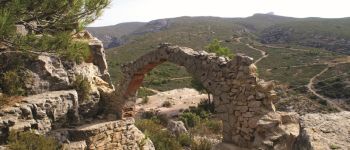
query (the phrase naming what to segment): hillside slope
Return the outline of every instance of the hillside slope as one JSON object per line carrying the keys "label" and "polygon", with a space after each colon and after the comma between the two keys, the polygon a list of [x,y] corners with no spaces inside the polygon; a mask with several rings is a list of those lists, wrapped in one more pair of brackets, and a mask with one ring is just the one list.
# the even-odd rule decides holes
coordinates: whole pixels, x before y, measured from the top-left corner
{"label": "hillside slope", "polygon": [[116,47],[122,44],[124,41],[122,37],[126,35],[128,35],[132,33],[138,29],[146,24],[147,23],[137,22],[131,22],[127,23],[123,23],[111,26],[97,27],[88,27],[87,30],[96,37],[102,41],[105,47],[105,48],[109,48]]}
{"label": "hillside slope", "polygon": [[[279,16],[264,14],[257,14],[247,18],[229,18],[207,17],[184,17],[156,20],[148,23],[129,34],[124,36],[125,44],[106,50],[111,76],[114,82],[118,82],[121,76],[120,65],[127,62],[132,61],[150,51],[155,50],[159,43],[169,42],[175,45],[190,47],[196,50],[203,50],[214,39],[219,39],[222,45],[229,48],[235,53],[242,53],[256,59],[260,77],[267,80],[275,80],[280,85],[286,86],[288,92],[295,91],[300,94],[309,98],[310,105],[316,102],[318,108],[310,111],[325,109],[322,108],[327,106],[327,102],[321,97],[314,96],[308,90],[306,85],[314,85],[318,93],[335,98],[342,98],[346,104],[350,100],[347,87],[350,85],[346,75],[338,77],[341,78],[332,82],[325,78],[316,81],[310,80],[326,68],[338,65],[337,60],[341,60],[347,56],[343,54],[337,49],[325,50],[322,46],[303,44],[301,42],[310,43],[306,38],[317,40],[314,35],[323,35],[320,37],[327,37],[334,36],[346,38],[350,35],[347,25],[347,18],[339,19],[304,18],[304,19]],[[187,72],[185,68],[169,63],[164,63],[151,71],[146,77],[142,86],[160,91],[172,90],[177,88],[192,87],[191,76]],[[293,40],[288,40],[266,41],[270,34],[274,36],[274,32],[269,32],[285,26],[291,28],[280,28],[282,33],[289,33]],[[330,69],[324,74],[333,74],[337,75],[340,69]],[[339,83],[341,80],[343,90],[339,90],[338,86],[332,86],[334,82]],[[324,23],[317,28],[313,27],[320,22]],[[276,34],[275,39],[283,38],[283,36]],[[325,94],[328,91],[333,91],[333,95]],[[140,90],[141,95],[149,92]],[[343,94],[334,91],[346,91]],[[337,46],[342,46],[338,43],[333,44]],[[348,62],[342,60],[343,64]],[[329,108],[330,111],[335,108]],[[313,48],[309,46],[318,47]]]}
{"label": "hillside slope", "polygon": [[263,43],[292,43],[307,46],[319,48],[324,48],[333,51],[346,54],[350,54],[350,18],[331,19],[315,18],[307,18],[303,19],[298,19],[292,22],[277,24],[263,30],[260,38]]}

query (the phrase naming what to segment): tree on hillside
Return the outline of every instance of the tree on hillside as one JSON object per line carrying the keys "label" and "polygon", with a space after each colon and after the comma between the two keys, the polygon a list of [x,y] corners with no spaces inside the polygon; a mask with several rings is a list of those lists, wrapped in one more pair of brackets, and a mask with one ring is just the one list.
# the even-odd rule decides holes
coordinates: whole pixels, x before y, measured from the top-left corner
{"label": "tree on hillside", "polygon": [[205,49],[209,52],[215,53],[219,56],[225,56],[231,58],[233,58],[234,55],[232,51],[228,48],[221,45],[219,40],[218,39],[214,39],[210,44],[205,47]]}
{"label": "tree on hillside", "polygon": [[7,60],[8,62],[0,61],[0,90],[6,94],[11,95],[25,95],[23,85],[27,71],[23,71],[23,66],[31,59],[33,59],[32,54],[36,55],[39,52],[50,52],[56,54],[65,60],[78,63],[82,62],[88,59],[90,55],[90,49],[87,41],[73,39],[74,35],[86,27],[90,23],[97,19],[100,15],[103,9],[107,7],[111,0],[0,0],[0,51],[14,51],[29,52],[23,54],[29,54]]}
{"label": "tree on hillside", "polygon": [[[103,9],[107,7],[111,0],[0,0],[0,43],[13,48],[27,42],[23,42],[23,38],[19,38],[16,34],[16,26],[23,26],[29,31],[28,36],[36,35],[51,35],[48,37],[54,37],[57,35],[62,36],[62,33],[71,34],[81,30],[99,17]],[[29,39],[33,40],[33,36]]]}

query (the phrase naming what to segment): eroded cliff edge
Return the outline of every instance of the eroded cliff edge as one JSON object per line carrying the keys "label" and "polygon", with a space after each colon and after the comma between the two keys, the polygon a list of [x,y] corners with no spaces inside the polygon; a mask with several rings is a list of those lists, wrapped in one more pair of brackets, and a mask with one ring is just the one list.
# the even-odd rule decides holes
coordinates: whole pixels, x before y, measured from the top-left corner
{"label": "eroded cliff edge", "polygon": [[[24,131],[32,131],[39,134],[51,135],[58,139],[64,148],[73,149],[89,149],[104,148],[113,149],[117,148],[124,149],[140,149],[144,146],[151,148],[154,146],[133,124],[133,118],[108,122],[105,119],[105,102],[109,100],[110,96],[114,91],[108,71],[108,67],[102,42],[92,36],[87,32],[82,32],[74,36],[75,40],[82,40],[89,43],[90,51],[90,56],[88,60],[79,64],[64,59],[57,54],[53,53],[43,53],[27,51],[11,51],[4,48],[0,50],[0,58],[1,62],[0,69],[3,73],[7,71],[7,66],[15,64],[18,60],[22,63],[19,74],[23,82],[21,86],[24,91],[26,96],[21,96],[15,97],[1,108],[0,113],[0,143],[6,146],[7,138],[11,132]],[[89,89],[84,91],[83,87]]]}

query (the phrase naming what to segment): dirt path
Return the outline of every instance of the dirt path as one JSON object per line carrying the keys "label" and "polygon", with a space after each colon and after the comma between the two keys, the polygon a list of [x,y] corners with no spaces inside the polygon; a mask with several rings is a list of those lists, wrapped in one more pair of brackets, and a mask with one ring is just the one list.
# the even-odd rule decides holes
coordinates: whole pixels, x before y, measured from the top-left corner
{"label": "dirt path", "polygon": [[[207,94],[202,94],[195,90],[195,89],[184,88],[182,89],[176,89],[168,91],[160,92],[154,95],[150,96],[148,96],[148,101],[146,104],[142,104],[142,99],[137,99],[136,104],[136,112],[140,112],[153,110],[171,117],[176,116],[181,112],[179,111],[187,109],[192,106],[197,106],[201,100],[207,98]],[[162,107],[162,104],[166,101],[171,102],[172,106],[168,108],[166,107]]]}
{"label": "dirt path", "polygon": [[328,71],[330,67],[328,66],[319,73],[314,76],[310,79],[308,84],[307,85],[308,90],[316,96],[321,99],[327,101],[328,105],[329,104],[340,111],[343,111],[343,109],[337,105],[334,101],[334,99],[329,98],[322,95],[318,94],[314,88],[314,86],[313,86],[315,83],[315,79],[320,76],[324,73]]}
{"label": "dirt path", "polygon": [[314,87],[315,81],[317,78],[326,72],[332,67],[334,67],[337,65],[341,64],[350,63],[350,57],[348,56],[349,57],[339,58],[341,59],[336,59],[326,64],[329,65],[319,73],[314,76],[310,79],[308,84],[307,86],[308,90],[314,94],[314,95],[323,100],[327,101],[327,103],[331,105],[335,108],[336,108],[340,111],[344,111],[344,109],[340,107],[341,103],[345,101],[346,100],[342,99],[329,98],[320,94],[318,94]]}
{"label": "dirt path", "polygon": [[297,51],[302,51],[309,52],[310,50],[303,49],[291,48],[282,47],[278,46],[268,45],[263,44],[260,46],[264,46],[270,48],[286,49]]}
{"label": "dirt path", "polygon": [[263,59],[269,56],[268,55],[265,51],[264,51],[260,49],[258,49],[247,43],[247,44],[241,42],[241,38],[243,37],[238,37],[240,38],[236,38],[236,41],[239,43],[244,44],[248,47],[252,49],[260,52],[261,53],[261,57],[257,59],[254,63],[255,64],[256,64],[262,60]]}

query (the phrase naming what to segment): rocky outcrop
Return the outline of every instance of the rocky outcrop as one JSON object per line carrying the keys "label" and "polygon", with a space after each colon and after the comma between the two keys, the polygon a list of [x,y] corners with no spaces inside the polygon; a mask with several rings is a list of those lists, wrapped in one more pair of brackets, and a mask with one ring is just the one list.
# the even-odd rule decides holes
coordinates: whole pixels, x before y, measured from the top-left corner
{"label": "rocky outcrop", "polygon": [[275,112],[271,112],[264,116],[259,120],[257,124],[257,128],[254,134],[254,147],[261,149],[268,150],[291,150],[299,133],[299,116],[297,113]]}
{"label": "rocky outcrop", "polygon": [[18,131],[22,131],[33,130],[40,134],[44,134],[55,128],[59,128],[64,126],[68,126],[75,123],[79,122],[78,109],[78,96],[76,90],[70,90],[66,91],[60,91],[48,92],[44,93],[23,98],[19,98],[18,102],[10,106],[3,107],[0,111],[0,127],[2,132],[0,134],[2,144],[4,142],[5,142],[9,132],[13,130]]}
{"label": "rocky outcrop", "polygon": [[58,138],[61,143],[63,143],[63,147],[67,149],[73,150],[90,149],[88,150],[97,149],[105,149],[128,150],[153,150],[155,149],[152,142],[139,130],[134,126],[134,119],[128,117],[127,119],[115,121],[104,122],[100,123],[88,124],[74,129],[53,131],[51,134]]}
{"label": "rocky outcrop", "polygon": [[294,150],[323,150],[338,149],[345,150],[350,149],[350,112],[344,111],[339,113],[325,114],[307,114],[301,118],[300,133],[294,146]]}
{"label": "rocky outcrop", "polygon": [[[102,107],[109,98],[110,94],[115,90],[111,83],[103,47],[102,43],[93,37],[87,32],[83,32],[74,36],[75,40],[85,40],[90,44],[91,55],[89,60],[80,64],[63,59],[58,55],[53,53],[12,51],[8,50],[0,53],[0,72],[6,72],[15,68],[19,68],[18,75],[23,77],[23,89],[28,97],[20,97],[14,102],[10,102],[9,106],[4,106],[0,112],[0,127],[2,131],[0,135],[2,137],[1,142],[4,142],[10,130],[17,130],[21,131],[28,130],[32,130],[40,134],[44,134],[53,129],[75,126],[84,123],[93,121],[96,118],[101,118],[104,107]],[[78,75],[88,82],[91,90],[87,93],[88,97],[81,98],[78,85],[74,85]]]}

